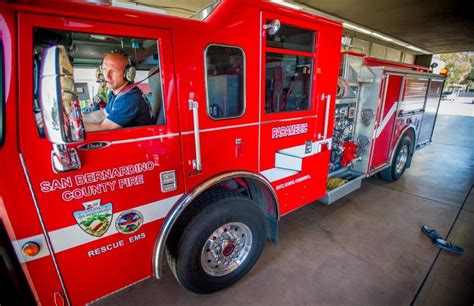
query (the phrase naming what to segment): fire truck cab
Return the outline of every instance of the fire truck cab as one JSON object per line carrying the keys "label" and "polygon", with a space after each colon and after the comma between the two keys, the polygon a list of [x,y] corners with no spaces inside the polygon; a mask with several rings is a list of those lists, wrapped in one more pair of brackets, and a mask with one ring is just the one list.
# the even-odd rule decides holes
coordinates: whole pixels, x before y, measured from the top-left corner
{"label": "fire truck cab", "polygon": [[[0,179],[0,217],[36,301],[43,304],[83,304],[93,301],[146,278],[162,276],[162,263],[166,260],[180,284],[193,292],[210,293],[229,286],[244,276],[256,262],[267,239],[277,242],[279,217],[317,200],[330,203],[360,186],[360,179],[379,173],[387,180],[397,180],[409,165],[415,149],[430,142],[444,79],[414,66],[400,66],[350,53],[341,55],[342,25],[334,21],[267,2],[229,0],[221,3],[202,21],[134,11],[92,3],[32,1],[0,4],[0,33],[3,68],[0,163],[5,172]],[[124,51],[130,60],[123,77],[140,89],[149,108],[153,124],[93,132],[85,131],[83,122],[106,106],[108,93],[100,68],[104,55],[116,49]],[[335,177],[337,188],[326,184]]]}

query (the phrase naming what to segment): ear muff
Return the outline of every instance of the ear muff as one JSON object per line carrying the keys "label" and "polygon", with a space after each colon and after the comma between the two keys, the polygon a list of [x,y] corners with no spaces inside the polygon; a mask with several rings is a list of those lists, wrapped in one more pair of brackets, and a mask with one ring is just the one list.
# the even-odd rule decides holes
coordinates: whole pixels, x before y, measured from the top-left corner
{"label": "ear muff", "polygon": [[[127,65],[124,71],[124,79],[131,83],[133,83],[136,75],[136,69],[133,65],[129,64],[130,65]],[[130,59],[129,62],[130,64]]]}

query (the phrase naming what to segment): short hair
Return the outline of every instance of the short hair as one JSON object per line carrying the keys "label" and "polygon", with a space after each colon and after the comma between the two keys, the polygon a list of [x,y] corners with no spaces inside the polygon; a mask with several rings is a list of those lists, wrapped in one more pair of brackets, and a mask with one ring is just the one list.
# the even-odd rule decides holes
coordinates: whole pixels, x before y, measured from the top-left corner
{"label": "short hair", "polygon": [[127,62],[124,68],[124,79],[128,81],[129,83],[133,83],[134,80],[136,75],[136,70],[131,61],[131,58],[121,49],[116,49],[110,51],[106,53],[102,59],[100,66],[101,70],[103,69],[103,63],[106,56],[111,55],[119,55],[123,57],[127,60]]}
{"label": "short hair", "polygon": [[111,55],[116,55],[114,54],[120,55],[127,59],[128,64],[126,65],[131,66],[132,66],[131,58],[130,57],[126,52],[121,49],[115,49],[110,51],[109,51],[104,55],[102,59],[102,63],[106,56]]}

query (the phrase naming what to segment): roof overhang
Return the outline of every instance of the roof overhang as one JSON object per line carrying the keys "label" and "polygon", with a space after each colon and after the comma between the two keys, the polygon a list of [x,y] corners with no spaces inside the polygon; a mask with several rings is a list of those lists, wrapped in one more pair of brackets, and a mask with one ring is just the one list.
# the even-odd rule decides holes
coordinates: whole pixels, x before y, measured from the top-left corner
{"label": "roof overhang", "polygon": [[417,0],[391,1],[369,0],[350,1],[346,0],[294,0],[293,2],[325,13],[386,35],[421,49],[426,50],[434,54],[455,52],[474,51],[474,1],[466,0],[454,1],[428,0]]}

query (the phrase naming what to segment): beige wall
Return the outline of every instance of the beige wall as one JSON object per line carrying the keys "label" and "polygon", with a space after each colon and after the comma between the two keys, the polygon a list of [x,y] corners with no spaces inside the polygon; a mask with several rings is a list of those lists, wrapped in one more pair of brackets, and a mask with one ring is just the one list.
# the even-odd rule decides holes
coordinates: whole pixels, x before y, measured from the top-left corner
{"label": "beige wall", "polygon": [[384,59],[386,59],[386,50],[387,48],[381,45],[374,43],[372,43],[371,49],[370,56],[373,57]]}
{"label": "beige wall", "polygon": [[371,44],[370,42],[357,38],[353,38],[352,41],[352,46],[354,46],[353,50],[355,51],[359,51],[362,53],[366,54],[370,54]]}
{"label": "beige wall", "polygon": [[[372,57],[411,64],[414,64],[415,60],[415,53],[408,50],[404,50],[398,49],[383,45],[382,43],[372,42],[366,39],[363,39],[359,37],[352,37],[351,33],[345,33],[345,35],[352,38],[351,46],[350,50],[356,52],[360,52]],[[342,47],[343,51],[347,51],[347,47]]]}
{"label": "beige wall", "polygon": [[415,55],[413,54],[407,53],[403,53],[402,60],[402,62],[410,64],[413,64],[415,61]]}
{"label": "beige wall", "polygon": [[387,47],[386,50],[386,59],[393,61],[395,61],[400,62],[402,58],[401,59],[402,53],[402,51]]}

